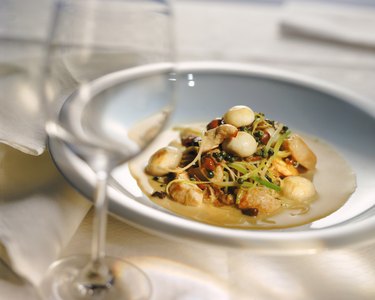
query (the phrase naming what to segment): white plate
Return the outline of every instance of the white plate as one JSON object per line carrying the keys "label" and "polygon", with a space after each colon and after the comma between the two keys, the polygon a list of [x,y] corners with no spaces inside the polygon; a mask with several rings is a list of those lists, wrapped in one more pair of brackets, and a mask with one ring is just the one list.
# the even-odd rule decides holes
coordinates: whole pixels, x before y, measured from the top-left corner
{"label": "white plate", "polygon": [[[248,230],[223,228],[192,221],[169,212],[157,206],[143,195],[130,175],[126,165],[116,169],[109,194],[110,200],[110,212],[137,227],[158,234],[179,239],[188,239],[222,245],[240,247],[267,252],[290,252],[313,251],[369,242],[375,239],[375,171],[375,104],[343,90],[318,81],[281,71],[246,65],[223,63],[184,63],[179,66],[180,71],[177,109],[170,123],[175,124],[194,122],[206,122],[220,115],[233,105],[242,104],[248,105],[257,111],[261,111],[271,118],[285,121],[290,127],[325,140],[338,150],[355,171],[357,178],[357,189],[343,207],[329,216],[308,225],[282,230]],[[88,197],[92,194],[94,179],[93,172],[61,143],[55,140],[50,140],[50,151],[58,167],[72,185]]]}

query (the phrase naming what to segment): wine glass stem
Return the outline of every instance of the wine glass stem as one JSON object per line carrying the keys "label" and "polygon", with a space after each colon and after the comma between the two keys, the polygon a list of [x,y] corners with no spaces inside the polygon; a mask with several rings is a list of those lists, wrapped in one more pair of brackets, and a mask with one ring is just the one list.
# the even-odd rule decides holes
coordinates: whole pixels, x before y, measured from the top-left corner
{"label": "wine glass stem", "polygon": [[82,297],[86,297],[88,295],[93,295],[109,289],[114,284],[114,277],[110,268],[104,261],[105,255],[106,228],[107,222],[107,210],[108,206],[107,185],[109,173],[105,170],[96,172],[96,187],[94,197],[94,212],[93,225],[92,246],[91,259],[88,263],[79,273],[74,283],[75,283],[76,290]]}
{"label": "wine glass stem", "polygon": [[92,249],[92,261],[99,262],[105,255],[106,226],[107,222],[108,199],[107,195],[107,191],[108,171],[98,171],[96,174],[96,187],[94,197],[94,210],[95,208],[93,223]]}

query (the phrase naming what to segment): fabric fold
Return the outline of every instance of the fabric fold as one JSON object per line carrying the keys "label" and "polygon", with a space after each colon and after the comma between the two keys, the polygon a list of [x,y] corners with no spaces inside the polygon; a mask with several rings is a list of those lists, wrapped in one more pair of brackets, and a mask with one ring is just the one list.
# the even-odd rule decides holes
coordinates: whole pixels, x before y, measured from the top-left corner
{"label": "fabric fold", "polygon": [[285,12],[281,18],[280,23],[280,28],[283,33],[299,37],[310,38],[360,47],[371,48],[375,48],[375,34],[373,28],[375,28],[375,9],[358,6],[338,4],[329,4],[322,2],[301,2],[289,1],[285,8]]}
{"label": "fabric fold", "polygon": [[34,284],[38,284],[50,264],[59,257],[60,253],[71,239],[90,207],[90,203],[68,185],[56,169],[48,153],[38,156],[27,155],[5,145],[0,145],[0,162],[1,166],[0,179],[1,196],[0,203],[0,242],[3,246],[2,260],[7,262],[14,271]]}

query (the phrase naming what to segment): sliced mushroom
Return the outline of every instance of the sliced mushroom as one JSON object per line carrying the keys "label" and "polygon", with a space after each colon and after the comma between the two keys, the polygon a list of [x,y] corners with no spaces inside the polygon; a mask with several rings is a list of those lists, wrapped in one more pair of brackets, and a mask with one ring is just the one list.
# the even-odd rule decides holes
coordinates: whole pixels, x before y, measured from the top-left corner
{"label": "sliced mushroom", "polygon": [[234,137],[238,134],[238,129],[234,126],[229,124],[225,124],[217,127],[213,129],[208,130],[205,135],[202,141],[201,148],[202,146],[202,152],[206,152],[213,149],[218,147],[225,139]]}
{"label": "sliced mushroom", "polygon": [[296,161],[304,167],[309,170],[311,170],[315,168],[317,161],[316,155],[313,152],[299,135],[294,134],[290,137],[284,141],[283,145],[287,150],[291,152],[291,155],[295,161]]}

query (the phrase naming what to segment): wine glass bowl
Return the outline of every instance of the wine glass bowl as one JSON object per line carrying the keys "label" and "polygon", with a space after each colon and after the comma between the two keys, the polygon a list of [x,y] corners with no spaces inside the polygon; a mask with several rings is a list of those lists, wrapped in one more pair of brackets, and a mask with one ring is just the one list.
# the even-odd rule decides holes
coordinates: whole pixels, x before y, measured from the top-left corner
{"label": "wine glass bowl", "polygon": [[[61,134],[72,134],[73,143],[68,146],[79,156],[91,161],[90,166],[92,167],[100,161],[100,155],[106,157],[110,169],[125,161],[130,160],[148,146],[161,131],[164,127],[174,106],[173,86],[175,82],[172,63],[160,63],[114,72],[87,83],[84,87],[67,97],[59,114],[59,125],[64,124],[64,128]],[[48,129],[56,138],[59,134],[55,123]],[[81,122],[75,122],[78,118]]]}
{"label": "wine glass bowl", "polygon": [[150,281],[144,273],[134,265],[122,260],[106,256],[105,245],[107,209],[108,205],[107,188],[108,179],[114,168],[138,155],[154,140],[164,127],[174,107],[174,76],[171,8],[168,2],[151,0],[142,1],[62,0],[55,3],[52,19],[50,36],[47,49],[47,56],[41,90],[46,110],[46,130],[50,140],[59,141],[74,156],[84,161],[86,166],[95,173],[95,189],[88,196],[94,203],[93,238],[90,256],[76,256],[65,258],[53,264],[40,287],[42,295],[47,299],[148,299],[151,295]]}

